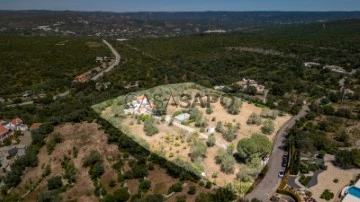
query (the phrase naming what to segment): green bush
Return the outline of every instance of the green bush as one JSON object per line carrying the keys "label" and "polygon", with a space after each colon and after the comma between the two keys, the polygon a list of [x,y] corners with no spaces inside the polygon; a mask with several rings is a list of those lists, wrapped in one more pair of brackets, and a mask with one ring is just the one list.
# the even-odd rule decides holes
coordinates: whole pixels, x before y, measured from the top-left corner
{"label": "green bush", "polygon": [[208,181],[205,186],[205,188],[210,189],[211,189],[212,185],[212,183]]}
{"label": "green bush", "polygon": [[61,188],[63,185],[61,176],[55,176],[51,178],[48,181],[48,190],[52,190]]}
{"label": "green bush", "polygon": [[116,181],[112,179],[111,181],[110,179],[109,186],[110,187],[115,187],[116,185]]}
{"label": "green bush", "polygon": [[139,189],[146,192],[147,191],[151,188],[151,181],[147,180],[141,180],[139,185]]}
{"label": "green bush", "polygon": [[300,196],[293,192],[289,190],[282,189],[278,189],[277,192],[277,193],[289,196],[294,200],[297,202],[301,202],[302,201],[300,197]]}
{"label": "green bush", "polygon": [[313,178],[310,176],[306,176],[302,175],[299,180],[299,181],[302,185],[307,186],[311,180]]}
{"label": "green bush", "polygon": [[190,185],[188,192],[186,192],[190,195],[194,195],[196,192],[196,186],[192,185],[191,187]]}
{"label": "green bush", "polygon": [[183,189],[182,185],[184,184],[181,182],[180,182],[173,184],[168,190],[168,194],[172,193],[173,192],[181,192]]}
{"label": "green bush", "polygon": [[186,202],[186,196],[184,195],[180,195],[182,196],[176,196],[176,202]]}
{"label": "green bush", "polygon": [[330,191],[331,190],[325,189],[323,193],[322,193],[320,197],[322,199],[326,199],[324,200],[329,201],[334,198],[334,194]]}

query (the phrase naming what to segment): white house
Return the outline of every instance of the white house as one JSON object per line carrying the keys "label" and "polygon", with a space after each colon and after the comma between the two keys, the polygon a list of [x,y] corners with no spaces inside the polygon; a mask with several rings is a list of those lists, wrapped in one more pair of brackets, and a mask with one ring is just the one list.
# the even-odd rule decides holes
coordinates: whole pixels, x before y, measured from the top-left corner
{"label": "white house", "polygon": [[5,125],[6,128],[13,131],[24,131],[28,130],[28,126],[25,124],[23,122],[20,118],[15,118],[17,119],[14,119],[10,122]]}
{"label": "white house", "polygon": [[215,128],[213,127],[208,127],[210,128],[206,128],[208,129],[206,130],[208,134],[211,134],[215,132]]}
{"label": "white house", "polygon": [[309,68],[313,67],[317,67],[321,65],[320,63],[310,62],[305,62],[304,65],[305,67],[309,67]]}

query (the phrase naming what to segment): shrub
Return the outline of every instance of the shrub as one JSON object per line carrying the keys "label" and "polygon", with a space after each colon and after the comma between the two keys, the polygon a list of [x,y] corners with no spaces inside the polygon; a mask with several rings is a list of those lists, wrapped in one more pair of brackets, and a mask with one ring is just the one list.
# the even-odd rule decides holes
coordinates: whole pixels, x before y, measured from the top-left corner
{"label": "shrub", "polygon": [[207,146],[205,142],[201,140],[197,139],[199,138],[194,138],[193,142],[190,149],[190,155],[192,160],[194,161],[196,159],[201,158],[201,159],[206,156],[207,150]]}
{"label": "shrub", "polygon": [[212,185],[212,183],[208,181],[205,186],[205,188],[210,189],[211,189]]}
{"label": "shrub", "polygon": [[306,176],[302,175],[299,180],[299,181],[302,185],[307,186],[311,180],[313,178],[309,176]]}
{"label": "shrub", "polygon": [[265,156],[265,155],[269,154],[272,148],[272,144],[269,139],[265,136],[260,134],[254,134],[249,138],[245,138],[239,141],[237,147],[238,153],[241,158],[246,160],[254,156],[255,155],[259,157]]}
{"label": "shrub", "polygon": [[213,147],[215,145],[216,141],[215,135],[213,133],[211,134],[210,134],[207,140],[207,146],[209,147]]}
{"label": "shrub", "polygon": [[300,196],[293,192],[289,190],[282,189],[278,189],[277,192],[277,193],[289,196],[294,200],[297,202],[301,202],[302,201],[300,197]]}
{"label": "shrub", "polygon": [[196,186],[192,185],[191,187],[190,185],[188,192],[187,193],[191,195],[194,195],[196,192]]}
{"label": "shrub", "polygon": [[334,198],[334,194],[330,191],[331,190],[325,189],[323,193],[322,193],[320,197],[321,199],[325,199],[325,200],[329,201]]}
{"label": "shrub", "polygon": [[176,202],[186,202],[186,196],[184,195],[180,195],[182,196],[176,196]]}
{"label": "shrub", "polygon": [[274,120],[276,119],[278,115],[278,111],[269,109],[263,109],[261,113],[261,116],[265,118],[269,118]]}
{"label": "shrub", "polygon": [[115,187],[116,185],[116,181],[112,179],[111,181],[110,179],[109,186],[111,187]]}
{"label": "shrub", "polygon": [[78,154],[78,149],[75,147],[73,147],[72,152],[73,154],[73,158],[77,158]]}
{"label": "shrub", "polygon": [[52,190],[61,188],[63,185],[61,176],[55,176],[51,178],[48,181],[48,190]]}
{"label": "shrub", "polygon": [[230,124],[226,127],[228,128],[224,131],[223,132],[222,134],[223,138],[229,142],[232,142],[235,138],[236,140],[238,130],[239,129],[235,127]]}
{"label": "shrub", "polygon": [[172,193],[173,192],[181,192],[183,189],[182,185],[184,184],[181,182],[180,182],[173,184],[168,190],[168,194]]}
{"label": "shrub", "polygon": [[263,126],[261,128],[262,133],[266,134],[270,134],[274,132],[275,128],[275,126],[273,122],[269,120],[266,120],[263,124]]}
{"label": "shrub", "polygon": [[247,121],[247,124],[250,125],[261,125],[261,117],[255,113],[252,113],[249,117]]}
{"label": "shrub", "polygon": [[62,142],[63,140],[62,136],[58,133],[57,133],[53,134],[53,135],[49,137],[49,141],[47,142],[46,147],[48,155],[50,155],[53,151],[56,145]]}
{"label": "shrub", "polygon": [[42,177],[46,177],[46,176],[50,175],[51,171],[51,169],[50,165],[47,165],[44,170],[43,175],[42,173]]}
{"label": "shrub", "polygon": [[147,180],[141,180],[139,185],[139,189],[146,192],[147,191],[151,188],[151,181]]}
{"label": "shrub", "polygon": [[158,128],[154,125],[154,121],[151,117],[146,119],[145,120],[144,125],[144,129],[143,129],[147,136],[152,136],[158,133],[159,132]]}
{"label": "shrub", "polygon": [[114,201],[127,201],[130,197],[130,195],[128,191],[128,188],[122,188],[117,190],[113,193],[112,197],[114,198]]}

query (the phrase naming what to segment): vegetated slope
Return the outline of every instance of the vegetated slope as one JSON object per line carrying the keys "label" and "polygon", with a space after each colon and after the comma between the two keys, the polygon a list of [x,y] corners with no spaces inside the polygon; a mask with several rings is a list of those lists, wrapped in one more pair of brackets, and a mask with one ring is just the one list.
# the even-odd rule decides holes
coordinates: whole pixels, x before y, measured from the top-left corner
{"label": "vegetated slope", "polygon": [[[63,140],[63,141],[55,146],[53,151],[49,156],[46,145],[43,147],[38,154],[39,160],[38,166],[30,169],[26,172],[22,179],[22,181],[17,187],[15,191],[21,195],[24,194],[40,180],[39,183],[36,187],[26,198],[27,201],[35,201],[39,195],[47,190],[47,184],[49,179],[54,176],[61,175],[65,172],[62,166],[62,162],[66,156],[74,163],[76,172],[75,173],[75,177],[76,181],[73,186],[63,193],[61,195],[64,200],[95,201],[99,200],[94,194],[95,188],[94,184],[88,173],[89,168],[83,167],[83,158],[91,153],[92,150],[96,150],[100,153],[103,160],[105,178],[100,179],[102,184],[108,184],[111,179],[116,179],[117,174],[111,166],[116,160],[120,154],[116,145],[108,145],[106,136],[102,130],[98,130],[99,126],[95,123],[88,123],[70,124],[71,123],[56,127],[54,131],[47,140],[48,145],[49,140],[54,134],[59,133]],[[41,175],[44,173],[45,167],[50,164],[51,170],[50,174],[41,180]],[[79,151],[75,158],[74,156],[74,148]]]}
{"label": "vegetated slope", "polygon": [[[90,169],[84,167],[84,158],[90,155],[91,151],[98,151],[103,161],[104,173],[101,175],[99,183],[103,197],[107,194],[112,194],[117,190],[124,186],[128,187],[130,195],[135,195],[142,191],[138,190],[140,182],[144,179],[121,179],[119,182],[119,169],[123,172],[131,171],[131,166],[137,161],[132,156],[120,153],[116,145],[112,144],[108,144],[108,139],[103,130],[99,129],[99,125],[95,123],[84,123],[68,123],[55,127],[54,132],[48,136],[45,147],[41,148],[38,155],[39,159],[38,165],[27,170],[22,178],[22,182],[12,191],[12,194],[17,194],[24,197],[25,201],[37,201],[39,197],[52,196],[55,192],[48,191],[48,181],[55,176],[62,176],[63,186],[56,190],[63,201],[99,201],[99,197],[94,193],[99,193],[100,189],[95,187],[94,182],[89,174]],[[167,195],[169,187],[180,180],[170,177],[165,170],[156,165],[152,169],[148,171],[147,180],[151,181],[151,185],[148,191],[143,193],[142,196],[146,195],[159,194]],[[196,195],[188,195],[187,194],[188,189],[192,185],[196,186],[197,190],[207,192],[210,191],[192,182],[186,182],[187,184],[183,191],[176,193],[168,198],[169,201],[176,201],[176,197],[180,195],[187,195],[188,198],[193,201]],[[70,185],[66,177],[66,167],[73,163],[76,171],[72,176],[76,180]],[[48,153],[49,147],[49,143],[52,137],[60,135],[62,142],[55,145],[51,154]],[[113,166],[119,162],[123,162],[120,168]],[[47,166],[50,166],[50,172],[45,176]],[[66,158],[67,156],[68,162],[64,163]],[[110,185],[113,180],[115,185]]]}
{"label": "vegetated slope", "polygon": [[269,93],[276,96],[282,96],[286,93],[307,93],[311,95],[319,94],[324,88],[337,90],[341,75],[319,68],[306,68],[303,64],[310,61],[318,62],[324,64],[343,66],[348,71],[360,67],[358,46],[360,39],[358,29],[360,21],[356,20],[351,20],[324,24],[320,23],[305,25],[290,25],[253,32],[243,32],[224,34],[205,34],[157,39],[153,38],[135,39],[124,42],[112,42],[122,55],[123,60],[119,68],[105,79],[117,84],[132,81],[140,81],[141,86],[150,87],[156,85],[189,81],[196,82],[208,87],[213,85],[228,84],[238,81],[245,77],[255,79],[272,89]]}
{"label": "vegetated slope", "polygon": [[1,47],[0,50],[0,67],[1,71],[0,78],[1,82],[0,95],[5,95],[20,94],[27,90],[34,90],[37,92],[54,92],[68,88],[75,76],[91,69],[97,66],[96,61],[96,56],[111,56],[110,52],[104,44],[99,39],[75,39],[55,38],[33,37],[11,37],[5,36],[0,38]]}

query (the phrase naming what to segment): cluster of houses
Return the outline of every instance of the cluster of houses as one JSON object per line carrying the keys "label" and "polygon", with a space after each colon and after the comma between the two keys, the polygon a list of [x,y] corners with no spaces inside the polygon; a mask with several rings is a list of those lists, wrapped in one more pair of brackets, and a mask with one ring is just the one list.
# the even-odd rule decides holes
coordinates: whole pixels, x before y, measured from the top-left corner
{"label": "cluster of houses", "polygon": [[28,128],[28,125],[24,124],[22,120],[19,118],[15,118],[9,122],[2,120],[0,120],[0,141],[12,134],[13,132],[17,131],[21,131],[34,130],[39,129],[41,124],[40,123],[36,123],[32,124],[30,128]]}
{"label": "cluster of houses", "polygon": [[107,60],[109,58],[106,56],[103,57],[99,56],[97,57],[96,58],[96,62],[99,62],[100,63]]}
{"label": "cluster of houses", "polygon": [[[334,65],[326,65],[322,67],[324,68],[322,69],[327,69],[334,72],[342,74],[348,74],[348,72],[342,67]],[[323,66],[320,63],[312,62],[305,62],[304,65],[305,67],[312,68],[317,68]]]}
{"label": "cluster of houses", "polygon": [[[235,83],[236,84],[240,86],[240,90],[243,91],[245,91],[251,86],[256,88],[257,93],[262,94],[265,92],[266,88],[264,85],[259,85],[257,81],[251,79],[247,79],[243,78],[243,79]],[[213,89],[218,90],[223,90],[228,86],[220,86],[218,85],[213,87],[215,88]]]}
{"label": "cluster of houses", "polygon": [[246,91],[250,86],[255,87],[257,91],[257,93],[263,93],[265,90],[265,86],[263,85],[258,84],[257,81],[251,79],[247,79],[243,78],[244,79],[235,83],[241,87],[239,88],[243,91]]}
{"label": "cluster of houses", "polygon": [[140,96],[136,97],[136,99],[128,103],[127,104],[129,108],[124,110],[124,113],[127,114],[137,114],[135,115],[144,114],[149,114],[151,115],[153,111],[153,105],[148,99],[145,95]]}

